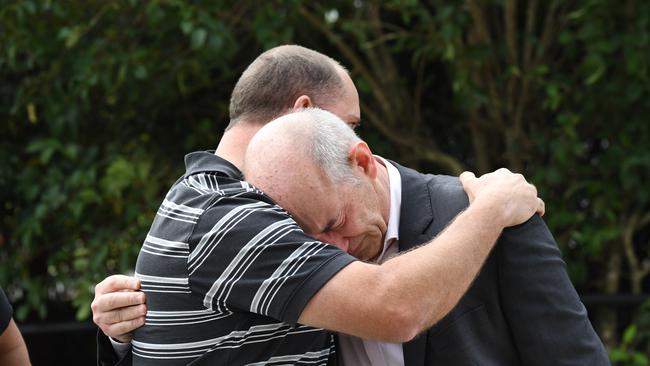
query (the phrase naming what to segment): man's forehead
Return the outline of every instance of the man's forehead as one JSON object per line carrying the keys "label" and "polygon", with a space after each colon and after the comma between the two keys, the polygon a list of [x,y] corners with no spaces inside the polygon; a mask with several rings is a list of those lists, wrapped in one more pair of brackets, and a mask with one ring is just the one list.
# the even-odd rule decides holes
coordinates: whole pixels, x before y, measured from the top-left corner
{"label": "man's forehead", "polygon": [[354,128],[360,124],[360,106],[358,92],[349,74],[343,69],[339,67],[339,75],[341,76],[343,83],[343,89],[334,101],[336,111],[331,111],[345,122]]}
{"label": "man's forehead", "polygon": [[354,129],[360,125],[361,120],[359,110],[354,108],[348,108],[348,105],[345,103],[341,103],[337,106],[335,106],[325,109],[334,114],[338,117],[349,126]]}

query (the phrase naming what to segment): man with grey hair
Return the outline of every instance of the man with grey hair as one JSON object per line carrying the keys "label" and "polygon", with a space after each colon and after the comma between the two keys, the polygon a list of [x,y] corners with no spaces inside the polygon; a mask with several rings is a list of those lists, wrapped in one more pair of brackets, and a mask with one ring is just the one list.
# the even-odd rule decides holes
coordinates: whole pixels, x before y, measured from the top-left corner
{"label": "man with grey hair", "polygon": [[[412,305],[399,311],[425,314],[434,305],[424,300],[430,289],[420,281],[426,276],[425,263],[439,265],[435,260],[458,261],[426,280],[443,282],[472,280],[454,269],[457,264],[469,267],[484,254],[465,252],[462,258],[442,256],[435,258],[427,256],[430,245],[419,246],[440,233],[460,213],[467,208],[468,200],[459,180],[455,177],[424,175],[373,155],[367,145],[333,114],[319,109],[307,109],[273,121],[260,130],[249,144],[244,171],[246,178],[289,212],[306,233],[322,241],[333,244],[359,258],[395,268],[398,277],[400,265],[407,264],[413,269],[408,277],[399,279],[401,287],[390,289],[401,301]],[[339,343],[344,364],[355,365],[609,365],[607,354],[589,322],[586,311],[569,280],[555,242],[539,217],[535,216],[522,225],[504,230],[494,253],[490,255],[475,282],[449,315],[415,340],[403,346],[361,339],[345,329],[346,324],[367,320],[361,314],[377,311],[364,286],[356,285],[358,293],[346,302],[331,304],[327,285],[314,297],[307,308],[325,303],[324,310],[334,312],[342,307],[352,307],[360,311],[354,316],[336,315],[339,323],[333,328],[342,332]],[[469,192],[469,208],[480,203],[484,196],[475,197]],[[368,286],[372,292],[383,286],[374,283]],[[312,322],[307,312],[298,321]],[[381,283],[384,279],[377,276],[374,281]],[[357,276],[352,270],[344,275]]]}

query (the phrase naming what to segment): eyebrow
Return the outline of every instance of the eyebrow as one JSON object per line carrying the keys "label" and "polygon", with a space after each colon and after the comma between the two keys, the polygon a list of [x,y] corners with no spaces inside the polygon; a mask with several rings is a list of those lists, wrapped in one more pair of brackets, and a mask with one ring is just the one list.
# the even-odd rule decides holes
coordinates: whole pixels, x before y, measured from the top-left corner
{"label": "eyebrow", "polygon": [[361,119],[357,119],[353,120],[345,121],[346,123],[354,129],[361,126]]}

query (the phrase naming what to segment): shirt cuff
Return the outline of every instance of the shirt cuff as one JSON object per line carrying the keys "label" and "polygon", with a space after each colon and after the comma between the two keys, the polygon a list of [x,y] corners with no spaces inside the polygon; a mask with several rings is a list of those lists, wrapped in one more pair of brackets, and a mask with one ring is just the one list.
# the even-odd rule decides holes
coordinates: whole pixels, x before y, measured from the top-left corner
{"label": "shirt cuff", "polygon": [[115,352],[118,357],[118,359],[122,359],[127,354],[131,347],[131,343],[123,343],[115,340],[111,337],[109,337],[109,339]]}

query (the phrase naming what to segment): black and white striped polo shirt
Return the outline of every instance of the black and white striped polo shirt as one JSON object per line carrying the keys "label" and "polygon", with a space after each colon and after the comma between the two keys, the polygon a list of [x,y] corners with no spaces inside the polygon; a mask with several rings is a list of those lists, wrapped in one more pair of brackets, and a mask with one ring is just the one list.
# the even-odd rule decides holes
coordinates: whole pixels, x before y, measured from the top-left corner
{"label": "black and white striped polo shirt", "polygon": [[287,213],[261,192],[243,181],[241,173],[233,165],[210,152],[195,152],[185,156],[186,174],[177,181],[165,197],[141,249],[136,266],[136,276],[141,279],[143,291],[147,294],[148,311],[145,326],[135,331],[133,343],[133,365],[179,365],[183,364],[238,365],[285,365],[289,364],[326,365],[334,352],[333,336],[329,332],[295,323],[309,300],[333,275],[355,259],[337,248],[315,240],[304,233]]}

